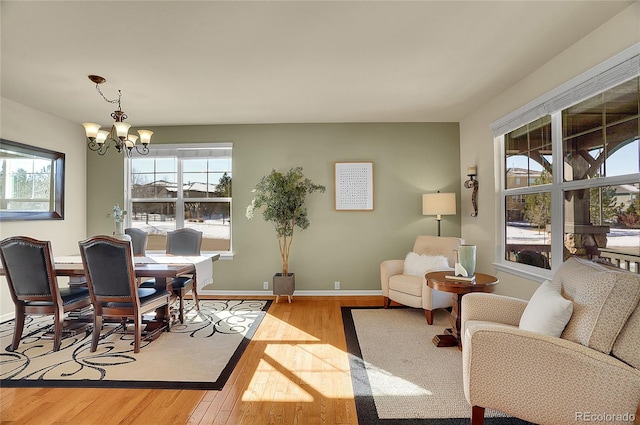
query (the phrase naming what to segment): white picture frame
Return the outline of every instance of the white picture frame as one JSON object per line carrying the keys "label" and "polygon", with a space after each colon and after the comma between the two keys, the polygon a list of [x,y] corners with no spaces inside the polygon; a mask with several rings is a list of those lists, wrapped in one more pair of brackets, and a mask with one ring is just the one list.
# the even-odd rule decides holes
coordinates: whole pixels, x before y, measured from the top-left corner
{"label": "white picture frame", "polygon": [[335,211],[371,211],[374,209],[373,198],[373,162],[361,161],[357,162],[335,162],[334,166],[335,194]]}

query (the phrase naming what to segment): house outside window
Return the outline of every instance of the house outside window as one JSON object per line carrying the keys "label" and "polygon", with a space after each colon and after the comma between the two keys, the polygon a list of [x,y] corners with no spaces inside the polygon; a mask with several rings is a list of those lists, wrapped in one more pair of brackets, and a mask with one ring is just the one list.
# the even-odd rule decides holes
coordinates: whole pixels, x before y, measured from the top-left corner
{"label": "house outside window", "polygon": [[640,258],[640,78],[636,76],[598,93],[527,123],[498,137],[502,156],[502,224],[504,243],[503,264],[510,268],[546,275],[533,270],[557,268],[563,261],[572,256],[594,259],[600,257],[636,272]]}
{"label": "house outside window", "polygon": [[128,226],[145,230],[149,235],[147,250],[163,250],[166,246],[166,233],[175,229],[190,228],[203,232],[202,252],[231,252],[232,156],[232,145],[228,143],[212,144],[156,145],[149,155],[143,156],[135,155],[128,160],[127,173],[127,190]]}

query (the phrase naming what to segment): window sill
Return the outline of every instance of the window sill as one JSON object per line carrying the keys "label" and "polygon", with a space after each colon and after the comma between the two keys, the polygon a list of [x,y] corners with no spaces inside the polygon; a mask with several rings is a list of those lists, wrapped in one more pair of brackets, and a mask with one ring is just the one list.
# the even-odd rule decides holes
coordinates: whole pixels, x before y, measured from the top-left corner
{"label": "window sill", "polygon": [[542,269],[535,267],[523,265],[516,263],[511,264],[503,262],[499,263],[494,263],[494,268],[498,271],[541,283],[547,280],[551,280],[553,276],[553,272],[550,270]]}
{"label": "window sill", "polygon": [[[220,256],[219,260],[232,260],[234,257],[234,253],[225,251],[224,252],[216,251],[202,251],[202,254],[205,255],[220,254]],[[161,250],[147,250],[146,252],[150,254],[165,254],[165,251]]]}

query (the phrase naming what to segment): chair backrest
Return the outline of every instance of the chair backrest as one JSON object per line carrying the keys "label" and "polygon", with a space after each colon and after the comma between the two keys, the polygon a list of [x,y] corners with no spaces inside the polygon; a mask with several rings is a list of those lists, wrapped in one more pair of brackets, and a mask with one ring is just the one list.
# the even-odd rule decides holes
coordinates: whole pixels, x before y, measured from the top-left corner
{"label": "chair backrest", "polygon": [[416,238],[413,249],[415,253],[433,256],[441,255],[447,257],[450,268],[454,266],[456,261],[456,251],[460,245],[465,243],[463,239],[455,237],[443,237],[427,235],[421,235]]}
{"label": "chair backrest", "polygon": [[148,241],[148,233],[143,230],[135,228],[126,228],[124,233],[131,237],[131,241],[133,249],[133,255],[138,256],[146,256],[146,249]]}
{"label": "chair backrest", "polygon": [[80,250],[90,293],[94,305],[109,301],[132,302],[137,298],[137,284],[131,245],[129,241],[121,240],[106,236],[97,236],[79,242]]}
{"label": "chair backrest", "polygon": [[166,253],[174,255],[191,255],[195,256],[200,255],[201,250],[202,238],[203,233],[189,228],[183,228],[167,232],[167,238]]}
{"label": "chair backrest", "polygon": [[56,278],[50,242],[37,240],[27,237],[16,236],[4,239],[0,243],[0,255],[2,263],[14,302],[28,300],[32,301],[43,300],[51,301],[60,298]]}

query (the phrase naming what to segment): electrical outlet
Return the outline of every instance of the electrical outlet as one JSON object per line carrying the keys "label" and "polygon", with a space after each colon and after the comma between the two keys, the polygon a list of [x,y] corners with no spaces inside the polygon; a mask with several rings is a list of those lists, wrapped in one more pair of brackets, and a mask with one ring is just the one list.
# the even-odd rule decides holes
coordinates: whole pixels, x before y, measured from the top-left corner
{"label": "electrical outlet", "polygon": [[340,281],[335,281],[334,284],[334,289],[339,290],[340,288]]}
{"label": "electrical outlet", "polygon": [[269,283],[268,281],[264,281],[263,284],[263,289],[268,290],[269,288]]}

